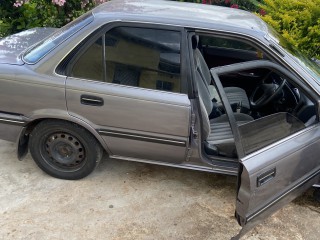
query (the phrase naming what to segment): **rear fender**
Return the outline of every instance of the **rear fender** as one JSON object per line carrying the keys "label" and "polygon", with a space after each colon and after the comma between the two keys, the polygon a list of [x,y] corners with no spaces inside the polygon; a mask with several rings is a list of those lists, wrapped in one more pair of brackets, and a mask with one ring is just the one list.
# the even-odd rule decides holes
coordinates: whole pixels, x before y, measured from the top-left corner
{"label": "rear fender", "polygon": [[22,161],[27,154],[28,152],[28,146],[29,136],[30,135],[26,134],[25,135],[27,127],[23,127],[21,131],[18,139],[16,145],[17,143],[17,148],[16,146],[17,152],[17,156],[20,161]]}
{"label": "rear fender", "polygon": [[68,119],[54,118],[40,118],[28,123],[28,125],[24,126],[20,132],[19,137],[18,137],[16,142],[17,156],[19,160],[23,160],[26,155],[27,155],[28,151],[29,134],[30,134],[35,126],[40,122],[44,120],[51,120],[49,119],[55,120],[59,120],[71,122],[76,124],[84,128],[88,131],[99,141],[101,145],[107,153],[109,155],[111,153],[106,144],[97,131],[93,128],[87,123],[77,118]]}

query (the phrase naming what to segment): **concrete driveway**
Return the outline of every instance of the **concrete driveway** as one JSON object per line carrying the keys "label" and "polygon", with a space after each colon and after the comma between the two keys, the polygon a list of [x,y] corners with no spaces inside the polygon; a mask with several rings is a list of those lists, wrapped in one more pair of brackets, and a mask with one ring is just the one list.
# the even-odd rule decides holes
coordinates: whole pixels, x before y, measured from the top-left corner
{"label": "concrete driveway", "polygon": [[[0,140],[0,239],[122,239],[193,239],[197,240],[206,239],[229,239],[241,229],[234,218],[235,186],[236,179],[232,177],[137,163],[104,159],[95,172],[85,179],[78,181],[67,181],[55,179],[47,175],[40,170],[29,156],[20,163],[16,158],[14,145]],[[310,191],[268,219],[246,235],[244,239],[310,239],[318,240],[320,236],[320,204],[315,202],[312,197],[312,191]]]}

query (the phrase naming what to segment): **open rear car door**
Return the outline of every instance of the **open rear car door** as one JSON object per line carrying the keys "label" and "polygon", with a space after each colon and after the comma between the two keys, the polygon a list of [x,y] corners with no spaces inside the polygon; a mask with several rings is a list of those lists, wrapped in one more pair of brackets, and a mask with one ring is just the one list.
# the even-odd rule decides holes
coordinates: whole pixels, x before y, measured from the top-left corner
{"label": "open rear car door", "polygon": [[[284,112],[272,114],[269,116],[263,117],[239,126],[236,121],[227,99],[223,93],[223,88],[219,76],[228,73],[234,73],[247,70],[253,67],[252,63],[248,62],[211,69],[215,84],[219,91],[227,113],[234,136],[239,159],[238,187],[236,203],[236,216],[239,223],[243,228],[236,238],[239,238],[261,221],[291,201],[313,185],[319,181],[320,171],[320,125],[318,121],[311,125],[307,126],[294,116],[289,113]],[[263,61],[254,63],[281,73],[293,79],[296,77],[291,74],[282,67],[271,62]],[[319,103],[316,107],[319,109]]]}

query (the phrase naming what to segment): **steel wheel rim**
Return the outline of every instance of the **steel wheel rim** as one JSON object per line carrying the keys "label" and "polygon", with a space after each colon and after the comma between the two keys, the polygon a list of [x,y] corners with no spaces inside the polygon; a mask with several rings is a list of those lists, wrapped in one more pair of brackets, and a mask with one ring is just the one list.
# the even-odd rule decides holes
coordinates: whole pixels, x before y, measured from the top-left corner
{"label": "steel wheel rim", "polygon": [[82,168],[85,164],[87,160],[85,148],[79,139],[71,134],[63,132],[57,132],[51,134],[43,140],[42,153],[43,158],[46,162],[48,164],[55,169],[60,171],[64,171],[71,172],[76,171]]}

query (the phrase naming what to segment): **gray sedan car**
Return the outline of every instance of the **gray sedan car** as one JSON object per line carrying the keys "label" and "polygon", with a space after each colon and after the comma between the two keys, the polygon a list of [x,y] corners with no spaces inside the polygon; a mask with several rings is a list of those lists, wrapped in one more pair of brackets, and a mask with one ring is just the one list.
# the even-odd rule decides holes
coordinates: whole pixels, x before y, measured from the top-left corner
{"label": "gray sedan car", "polygon": [[80,179],[91,173],[98,164],[105,151],[109,158],[149,163],[238,176],[238,188],[236,202],[236,217],[244,233],[262,219],[293,199],[311,186],[319,184],[320,164],[320,131],[319,116],[320,72],[319,67],[288,44],[255,15],[240,10],[187,3],[155,1],[119,1],[115,0],[99,6],[61,29],[47,28],[36,28],[6,37],[0,41],[0,137],[5,140],[17,142],[17,158],[22,159],[29,150],[38,167],[52,176],[64,179]]}

